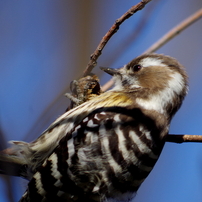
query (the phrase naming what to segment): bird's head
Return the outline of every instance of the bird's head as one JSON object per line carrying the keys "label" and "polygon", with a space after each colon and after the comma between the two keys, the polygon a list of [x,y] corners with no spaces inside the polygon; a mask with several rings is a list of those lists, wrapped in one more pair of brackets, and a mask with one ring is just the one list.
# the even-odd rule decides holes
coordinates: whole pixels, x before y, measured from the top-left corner
{"label": "bird's head", "polygon": [[102,68],[105,72],[113,76],[115,82],[115,86],[111,91],[123,91],[132,93],[132,92],[140,92],[137,98],[137,93],[136,94],[136,99],[143,107],[148,106],[148,109],[154,109],[156,110],[155,106],[159,106],[156,108],[160,108],[160,112],[162,112],[172,104],[171,108],[174,109],[174,108],[178,109],[181,104],[183,99],[187,92],[187,76],[184,67],[175,59],[171,57],[160,54],[145,54],[134,59],[122,68],[118,69]]}

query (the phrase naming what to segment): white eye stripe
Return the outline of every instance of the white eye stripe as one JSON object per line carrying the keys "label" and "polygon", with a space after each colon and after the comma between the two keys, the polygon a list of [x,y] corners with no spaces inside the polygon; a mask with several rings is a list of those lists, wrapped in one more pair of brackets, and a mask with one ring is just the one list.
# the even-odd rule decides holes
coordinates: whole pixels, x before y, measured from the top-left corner
{"label": "white eye stripe", "polygon": [[148,57],[146,58],[144,58],[140,63],[140,65],[144,66],[142,67],[155,66],[167,66],[161,62],[163,61],[161,60],[156,58]]}

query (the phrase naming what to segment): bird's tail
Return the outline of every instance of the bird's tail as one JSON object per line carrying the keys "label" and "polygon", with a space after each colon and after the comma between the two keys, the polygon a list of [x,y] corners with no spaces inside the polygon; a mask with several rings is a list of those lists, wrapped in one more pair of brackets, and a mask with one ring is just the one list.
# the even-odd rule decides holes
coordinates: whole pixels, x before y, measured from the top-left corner
{"label": "bird's tail", "polygon": [[14,141],[12,141],[12,147],[6,149],[2,151],[0,151],[0,174],[2,174],[14,176],[19,176],[25,178],[27,178],[28,172],[27,174],[27,169],[28,165],[27,164],[27,160],[23,154],[28,147],[28,143],[24,142]]}

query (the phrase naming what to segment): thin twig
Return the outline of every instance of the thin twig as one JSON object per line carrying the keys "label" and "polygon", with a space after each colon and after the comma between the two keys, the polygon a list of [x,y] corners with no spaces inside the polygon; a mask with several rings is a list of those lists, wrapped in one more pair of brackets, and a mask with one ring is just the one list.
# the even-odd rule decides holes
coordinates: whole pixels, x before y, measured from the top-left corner
{"label": "thin twig", "polygon": [[189,26],[202,17],[202,9],[200,9],[192,15],[187,18],[175,27],[172,29],[167,33],[160,39],[156,42],[149,48],[143,53],[150,53],[154,52],[170,40],[180,33]]}
{"label": "thin twig", "polygon": [[139,4],[133,6],[124,14],[118,19],[115,22],[110,29],[102,39],[99,44],[98,46],[92,55],[91,54],[90,60],[86,68],[83,73],[83,76],[87,76],[92,70],[95,66],[96,66],[98,57],[101,55],[103,49],[111,37],[116,33],[119,28],[119,27],[124,21],[130,17],[135,13],[140,10],[144,8],[146,4],[150,2],[152,0],[142,0],[142,1],[138,3]]}
{"label": "thin twig", "polygon": [[180,143],[189,142],[198,142],[202,143],[202,135],[178,135],[170,134],[166,136],[166,142]]}
{"label": "thin twig", "polygon": [[111,64],[118,60],[117,59],[121,57],[121,55],[125,52],[131,47],[133,47],[135,43],[139,40],[140,36],[142,36],[147,26],[150,22],[152,20],[151,17],[156,11],[155,7],[156,9],[157,4],[161,3],[161,0],[154,0],[156,1],[152,1],[152,3],[147,5],[141,12],[143,12],[143,16],[142,14],[137,22],[138,23],[131,23],[131,28],[132,28],[131,32],[126,35],[127,36],[122,37],[121,41],[119,41],[119,43],[114,44],[113,49],[113,54],[111,54],[105,55],[105,63],[107,63],[110,68]]}
{"label": "thin twig", "polygon": [[110,88],[111,88],[114,83],[114,81],[115,80],[111,79],[109,81],[104,84],[101,88],[103,92],[104,92]]}
{"label": "thin twig", "polygon": [[103,92],[104,92],[110,89],[114,84],[114,80],[112,79],[111,79],[105,83],[101,88]]}

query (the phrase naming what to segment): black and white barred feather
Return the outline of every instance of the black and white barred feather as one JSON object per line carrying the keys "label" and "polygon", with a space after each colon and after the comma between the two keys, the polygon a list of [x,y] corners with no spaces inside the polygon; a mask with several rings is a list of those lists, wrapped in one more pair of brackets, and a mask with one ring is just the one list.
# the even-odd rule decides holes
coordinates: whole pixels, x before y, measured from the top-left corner
{"label": "black and white barred feather", "polygon": [[[141,184],[148,175],[154,166],[161,152],[165,142],[164,139],[168,132],[169,126],[171,119],[180,106],[187,90],[187,79],[186,74],[182,66],[174,59],[167,56],[154,54],[140,56],[132,61],[122,69],[118,70],[108,69],[104,69],[107,73],[112,74],[115,78],[115,88],[94,98],[91,100],[67,112],[60,117],[36,140],[30,143],[19,142],[17,141],[13,142],[15,147],[11,148],[10,156],[1,154],[0,161],[10,163],[14,158],[18,169],[15,174],[21,176],[30,180],[28,187],[20,202],[47,202],[53,201],[64,202],[77,202],[86,201],[90,202],[119,201],[128,201],[133,197]],[[3,171],[6,174],[13,174]]]}

